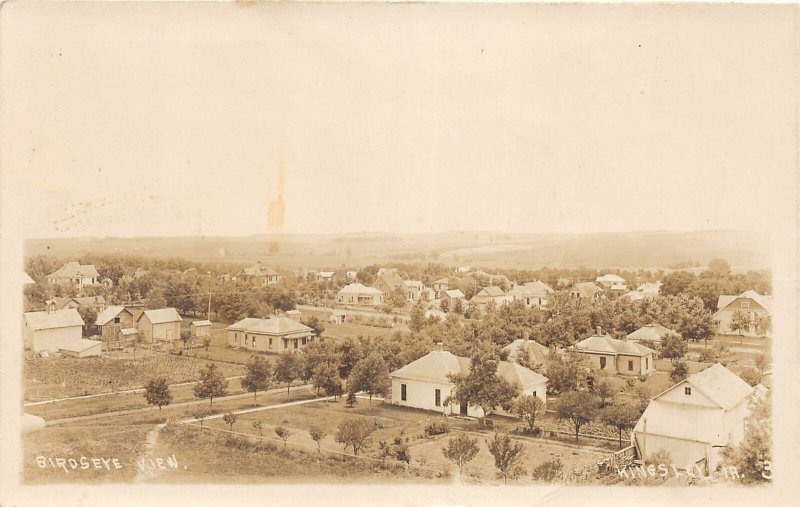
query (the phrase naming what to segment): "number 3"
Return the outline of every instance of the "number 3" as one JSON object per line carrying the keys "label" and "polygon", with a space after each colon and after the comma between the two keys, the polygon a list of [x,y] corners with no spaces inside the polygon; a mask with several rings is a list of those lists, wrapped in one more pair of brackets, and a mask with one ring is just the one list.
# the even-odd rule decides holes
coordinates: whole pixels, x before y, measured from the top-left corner
{"label": "number 3", "polygon": [[771,480],[772,478],[771,463],[769,460],[765,460],[767,461],[764,461],[764,472],[762,472],[762,476],[764,479]]}

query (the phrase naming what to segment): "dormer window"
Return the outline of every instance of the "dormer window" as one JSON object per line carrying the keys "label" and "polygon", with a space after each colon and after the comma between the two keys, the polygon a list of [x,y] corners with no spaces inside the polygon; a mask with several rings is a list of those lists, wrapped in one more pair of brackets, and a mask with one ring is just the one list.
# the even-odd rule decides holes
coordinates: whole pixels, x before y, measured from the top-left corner
{"label": "dormer window", "polygon": [[684,389],[684,394],[687,396],[691,396],[692,392],[691,387],[687,386]]}

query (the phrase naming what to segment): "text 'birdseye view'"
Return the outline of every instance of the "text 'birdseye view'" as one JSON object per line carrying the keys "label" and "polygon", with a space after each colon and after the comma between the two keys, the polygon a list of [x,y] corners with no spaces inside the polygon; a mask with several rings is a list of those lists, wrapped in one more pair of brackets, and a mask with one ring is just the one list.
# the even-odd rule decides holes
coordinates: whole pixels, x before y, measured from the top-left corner
{"label": "text 'birdseye view'", "polygon": [[780,491],[783,439],[782,362],[795,352],[793,260],[781,261],[795,250],[793,193],[797,187],[797,17],[790,6],[577,5],[261,2],[66,2],[7,2],[0,11],[2,84],[1,176],[3,351],[22,404],[18,487],[31,493],[63,486],[162,485],[350,486],[429,485],[455,491],[561,491],[549,486],[600,486],[627,495],[640,486],[713,494],[732,486],[748,495]]}

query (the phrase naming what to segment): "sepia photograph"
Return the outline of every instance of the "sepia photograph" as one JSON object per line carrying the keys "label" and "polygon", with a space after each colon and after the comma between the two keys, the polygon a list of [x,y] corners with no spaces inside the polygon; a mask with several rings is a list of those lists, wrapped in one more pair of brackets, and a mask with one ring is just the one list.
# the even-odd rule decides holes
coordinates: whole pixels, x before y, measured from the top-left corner
{"label": "sepia photograph", "polygon": [[9,1],[0,7],[0,226],[2,339],[3,505],[163,505],[168,502],[315,505],[719,504],[794,504],[798,411],[797,226],[800,14],[796,5],[648,4]]}

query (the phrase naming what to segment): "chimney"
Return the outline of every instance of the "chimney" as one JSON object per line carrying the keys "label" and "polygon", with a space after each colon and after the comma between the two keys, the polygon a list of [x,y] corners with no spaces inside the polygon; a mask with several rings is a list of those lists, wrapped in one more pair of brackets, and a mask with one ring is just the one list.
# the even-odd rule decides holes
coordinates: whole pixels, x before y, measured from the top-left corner
{"label": "chimney", "polygon": [[600,325],[599,324],[596,328],[596,334],[599,336],[603,335],[602,334],[602,329]]}
{"label": "chimney", "polygon": [[55,301],[53,300],[47,300],[46,303],[46,311],[48,314],[56,312],[55,311]]}
{"label": "chimney", "polygon": [[443,343],[441,342],[437,342],[438,349],[440,352],[443,351]]}

